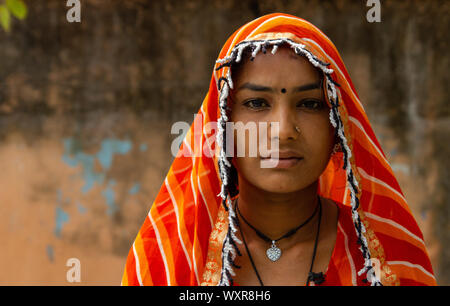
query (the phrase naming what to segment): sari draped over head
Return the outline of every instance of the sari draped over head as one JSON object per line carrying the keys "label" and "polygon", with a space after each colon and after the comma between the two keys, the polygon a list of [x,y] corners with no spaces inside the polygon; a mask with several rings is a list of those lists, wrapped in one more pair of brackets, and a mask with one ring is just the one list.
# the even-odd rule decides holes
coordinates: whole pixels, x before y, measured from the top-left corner
{"label": "sari draped over head", "polygon": [[330,119],[341,147],[341,152],[334,154],[319,179],[318,194],[335,202],[340,209],[340,216],[347,216],[346,221],[339,217],[337,240],[326,275],[325,285],[436,285],[435,279],[422,234],[412,214],[391,168],[375,135],[343,62],[334,44],[317,28],[303,19],[286,14],[276,13],[263,16],[242,26],[227,40],[220,53],[212,75],[208,92],[189,130],[186,135],[144,222],[137,235],[128,255],[121,285],[232,285],[236,267],[233,262],[237,254],[236,217],[231,206],[232,201],[238,196],[237,187],[230,184],[231,166],[230,158],[225,155],[225,125],[229,118],[228,95],[233,88],[231,66],[240,61],[244,50],[250,50],[252,58],[270,49],[273,54],[280,45],[288,45],[297,55],[306,57],[312,65],[323,72],[326,97],[330,110]]}

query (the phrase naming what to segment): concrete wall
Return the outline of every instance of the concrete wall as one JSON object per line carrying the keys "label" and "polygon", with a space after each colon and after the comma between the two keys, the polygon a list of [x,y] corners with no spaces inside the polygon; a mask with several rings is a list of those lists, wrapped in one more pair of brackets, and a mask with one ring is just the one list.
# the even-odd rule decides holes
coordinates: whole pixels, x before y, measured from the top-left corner
{"label": "concrete wall", "polygon": [[227,37],[241,25],[263,14],[279,11],[305,18],[318,26],[334,41],[348,68],[371,121],[416,218],[424,233],[439,284],[450,284],[449,193],[449,134],[450,126],[448,101],[449,67],[448,42],[450,6],[448,1],[382,1],[381,23],[367,23],[365,1],[342,0],[338,1],[244,1],[240,0],[158,1],[129,0],[125,1],[82,0],[81,23],[67,23],[65,0],[43,1],[27,1],[29,13],[25,21],[14,20],[10,34],[0,31],[0,244],[0,284],[66,284],[67,260],[75,256],[81,263],[81,284],[119,284],[128,250],[160,187],[173,158],[170,152],[172,123],[180,120],[191,122],[207,91],[215,58]]}

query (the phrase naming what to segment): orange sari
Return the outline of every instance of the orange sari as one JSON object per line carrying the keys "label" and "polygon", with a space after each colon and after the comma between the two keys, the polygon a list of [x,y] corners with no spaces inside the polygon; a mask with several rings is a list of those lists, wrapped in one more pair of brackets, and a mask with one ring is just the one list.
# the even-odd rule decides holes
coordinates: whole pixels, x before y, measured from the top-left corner
{"label": "orange sari", "polygon": [[[305,57],[325,74],[324,88],[330,108],[330,122],[335,128],[343,151],[334,155],[319,179],[318,194],[337,203],[340,211],[339,216],[336,242],[323,285],[436,285],[435,279],[422,234],[414,219],[392,170],[374,133],[343,62],[335,46],[321,31],[307,21],[291,15],[277,13],[260,17],[239,28],[227,41],[220,52],[211,80],[208,92],[193,123],[185,137],[156,198],[130,250],[122,280],[122,285],[233,285],[234,268],[233,263],[236,253],[236,226],[231,201],[238,196],[235,186],[229,186],[230,164],[224,153],[223,138],[224,125],[227,120],[226,106],[228,93],[233,87],[229,64],[238,61],[244,48],[253,48],[253,57],[270,46],[274,50],[281,44],[287,44],[298,54]],[[217,129],[206,128],[210,122],[218,122]]]}

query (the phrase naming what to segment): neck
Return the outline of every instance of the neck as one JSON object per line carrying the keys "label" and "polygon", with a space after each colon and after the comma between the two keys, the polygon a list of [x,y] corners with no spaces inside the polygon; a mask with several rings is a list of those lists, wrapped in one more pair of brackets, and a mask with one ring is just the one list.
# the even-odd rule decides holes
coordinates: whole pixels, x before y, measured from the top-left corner
{"label": "neck", "polygon": [[[277,239],[309,218],[313,213],[317,204],[317,181],[304,189],[290,193],[273,193],[262,190],[244,181],[243,178],[239,177],[239,194],[238,203],[240,212],[249,223],[271,239]],[[317,222],[311,221],[294,236],[299,236],[301,240],[306,240],[314,238],[314,224]],[[249,228],[245,232],[253,232]],[[257,237],[254,232],[250,236]]]}

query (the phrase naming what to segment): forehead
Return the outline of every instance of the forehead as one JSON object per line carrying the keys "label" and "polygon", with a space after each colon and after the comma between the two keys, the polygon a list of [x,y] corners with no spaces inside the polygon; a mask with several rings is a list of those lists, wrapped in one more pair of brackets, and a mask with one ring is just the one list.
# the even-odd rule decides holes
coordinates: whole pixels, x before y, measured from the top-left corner
{"label": "forehead", "polygon": [[258,82],[267,85],[297,86],[303,83],[309,83],[320,80],[318,71],[305,57],[298,55],[288,46],[281,46],[273,55],[269,50],[265,53],[259,52],[251,62],[248,56],[242,59],[242,63],[232,70],[232,76],[234,81],[238,84],[248,82]]}

